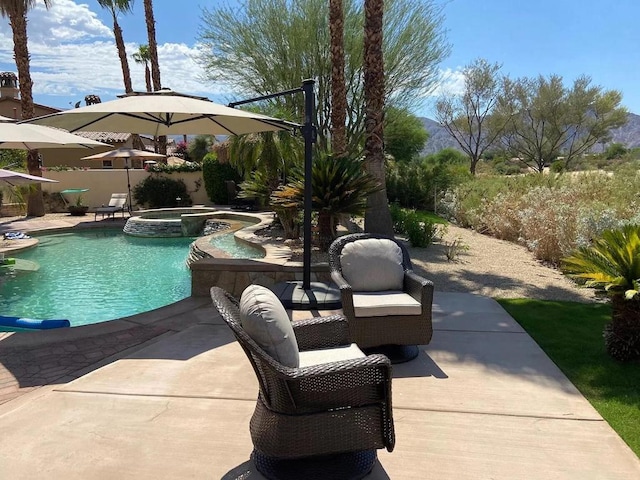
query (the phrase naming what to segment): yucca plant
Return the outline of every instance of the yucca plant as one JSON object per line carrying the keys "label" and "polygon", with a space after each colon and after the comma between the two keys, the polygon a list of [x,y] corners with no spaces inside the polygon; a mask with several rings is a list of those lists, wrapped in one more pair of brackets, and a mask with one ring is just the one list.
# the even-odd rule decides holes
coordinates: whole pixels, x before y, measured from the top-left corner
{"label": "yucca plant", "polygon": [[606,291],[610,297],[612,306],[612,320],[605,328],[604,335],[607,351],[614,358],[624,361],[640,358],[640,225],[627,225],[619,229],[607,230],[588,247],[581,247],[572,255],[562,260],[561,266],[564,273],[582,283],[586,286]]}
{"label": "yucca plant", "polygon": [[[336,236],[337,221],[340,214],[362,215],[366,209],[367,203],[367,196],[381,188],[380,184],[370,175],[365,171],[362,160],[346,157],[339,158],[328,155],[319,155],[313,163],[312,172],[312,209],[318,212],[318,238],[320,248],[325,251]],[[288,197],[297,199],[298,203],[302,208],[304,193],[304,177],[298,173],[293,181],[286,186],[289,193]]]}

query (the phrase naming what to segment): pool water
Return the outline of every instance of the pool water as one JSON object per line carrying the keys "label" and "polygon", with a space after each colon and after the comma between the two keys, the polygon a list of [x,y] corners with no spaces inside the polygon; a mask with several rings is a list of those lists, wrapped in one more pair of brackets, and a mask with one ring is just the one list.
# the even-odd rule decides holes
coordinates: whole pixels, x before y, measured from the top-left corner
{"label": "pool water", "polygon": [[261,248],[255,247],[240,241],[236,240],[233,232],[225,233],[213,235],[210,242],[214,247],[227,253],[233,258],[242,258],[251,259],[264,258],[264,252]]}
{"label": "pool water", "polygon": [[40,243],[36,248],[15,254],[16,258],[37,262],[40,268],[36,271],[21,272],[4,269],[0,276],[0,315],[15,316],[42,319],[67,319],[75,326],[102,322],[151,310],[170,304],[190,296],[191,284],[190,272],[185,262],[189,253],[189,245],[195,239],[187,237],[165,238],[140,238],[123,235],[120,230],[100,229],[80,232],[45,235],[38,237]]}

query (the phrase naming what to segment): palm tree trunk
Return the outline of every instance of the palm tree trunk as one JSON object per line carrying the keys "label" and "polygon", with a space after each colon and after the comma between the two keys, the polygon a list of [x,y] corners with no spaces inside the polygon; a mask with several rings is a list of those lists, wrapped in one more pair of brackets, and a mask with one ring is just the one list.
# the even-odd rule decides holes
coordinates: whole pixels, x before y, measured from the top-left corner
{"label": "palm tree trunk", "polygon": [[113,15],[113,27],[116,45],[117,48],[123,74],[123,79],[126,93],[130,93],[133,91],[130,71],[126,52],[126,48],[123,37],[122,30],[117,21],[116,15],[114,10]]}
{"label": "palm tree trunk", "polygon": [[[14,49],[14,54],[18,73],[22,115],[22,120],[33,118],[35,114],[32,92],[33,83],[30,75],[28,46],[27,41],[27,26],[26,11],[10,15],[10,21],[13,33]],[[31,190],[27,202],[27,216],[45,216],[44,205],[42,192],[40,184],[36,184],[35,189]],[[37,150],[30,150],[27,156],[27,166],[29,174],[42,177],[42,172],[40,166],[38,152]]]}
{"label": "palm tree trunk", "polygon": [[151,92],[153,91],[151,79],[151,72],[149,66],[147,62],[145,62],[145,74],[146,90],[147,92]]}
{"label": "palm tree trunk", "polygon": [[331,87],[331,144],[333,155],[337,157],[342,157],[346,155],[346,138],[345,127],[347,102],[344,70],[345,66],[344,49],[344,13],[342,0],[330,0],[329,23],[331,42],[331,60],[332,64]]}
{"label": "palm tree trunk", "polygon": [[[151,65],[151,73],[153,86],[153,90],[156,91],[161,89],[161,82],[158,57],[155,27],[155,23],[152,0],[144,0],[144,7],[148,38],[149,49]],[[167,136],[160,136],[158,139],[158,153],[166,155],[167,151]]]}
{"label": "palm tree trunk", "polygon": [[367,203],[367,210],[365,214],[365,231],[392,236],[393,232],[392,222],[386,192],[385,179],[383,121],[383,115],[385,96],[384,86],[383,39],[383,20],[384,0],[365,0],[364,5],[365,14],[364,37],[364,58],[363,62],[365,115],[365,142],[364,153],[366,170],[382,185],[382,189],[368,196]]}

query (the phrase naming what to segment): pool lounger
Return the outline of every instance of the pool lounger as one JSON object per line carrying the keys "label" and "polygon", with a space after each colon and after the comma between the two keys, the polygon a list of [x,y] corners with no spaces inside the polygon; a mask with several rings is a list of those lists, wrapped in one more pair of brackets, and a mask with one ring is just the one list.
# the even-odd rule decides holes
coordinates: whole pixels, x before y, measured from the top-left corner
{"label": "pool lounger", "polygon": [[18,317],[4,316],[0,316],[0,328],[5,327],[25,329],[36,330],[70,327],[70,320],[62,319],[42,320]]}

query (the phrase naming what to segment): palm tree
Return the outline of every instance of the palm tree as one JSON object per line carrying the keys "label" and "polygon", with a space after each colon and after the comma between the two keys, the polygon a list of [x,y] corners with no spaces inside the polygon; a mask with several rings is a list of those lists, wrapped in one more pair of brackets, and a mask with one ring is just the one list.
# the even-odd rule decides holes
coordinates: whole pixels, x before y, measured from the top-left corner
{"label": "palm tree", "polygon": [[[144,7],[148,38],[148,45],[150,58],[153,89],[155,91],[162,89],[161,82],[157,49],[157,45],[155,27],[155,23],[152,0],[144,0]],[[158,153],[165,154],[167,153],[167,141],[166,136],[160,136],[157,143],[158,147]]]}
{"label": "palm tree", "polygon": [[103,8],[109,10],[112,16],[113,22],[113,31],[123,74],[123,79],[126,93],[130,93],[133,91],[130,71],[126,52],[126,48],[123,37],[121,28],[119,25],[117,18],[118,13],[131,13],[133,5],[133,0],[97,0],[99,5]]}
{"label": "palm tree", "polygon": [[332,71],[331,78],[331,146],[334,156],[341,157],[346,154],[346,134],[345,129],[347,102],[346,88],[344,71],[345,67],[344,40],[344,13],[342,0],[330,0],[329,7],[329,23],[331,43],[330,47]]}
{"label": "palm tree", "polygon": [[[36,0],[0,0],[0,14],[9,20],[12,30],[14,46],[14,56],[18,73],[22,115],[22,120],[33,118],[35,114],[32,90],[33,84],[30,73],[27,27],[27,12],[36,5]],[[44,216],[44,203],[40,184],[37,184],[28,197],[27,208],[27,216]],[[30,175],[42,176],[38,152],[32,149],[27,156],[27,167]],[[43,0],[44,7],[49,8],[50,0]]]}
{"label": "palm tree", "polygon": [[150,53],[148,45],[140,45],[138,51],[133,54],[132,57],[137,64],[144,64],[145,70],[145,74],[146,92],[152,92],[151,73],[149,65],[150,65]]}
{"label": "palm tree", "polygon": [[618,230],[607,230],[588,247],[581,247],[572,255],[562,260],[562,270],[569,276],[584,283],[586,286],[604,290],[609,294],[612,306],[612,320],[605,328],[604,334],[607,351],[614,358],[624,361],[640,358],[640,225],[628,225]]}
{"label": "palm tree", "polygon": [[[337,225],[339,216],[344,214],[355,215],[361,215],[366,208],[368,196],[380,188],[379,183],[363,169],[362,161],[348,157],[334,157],[327,155],[321,155],[313,162],[312,173],[312,208],[318,212],[318,233],[319,245],[322,251],[326,251],[331,243],[337,236]],[[272,204],[286,208],[297,204],[298,210],[302,209],[304,201],[304,178],[300,173],[295,180],[275,191],[272,195]]]}
{"label": "palm tree", "polygon": [[385,167],[383,121],[383,114],[385,99],[385,83],[383,57],[383,20],[384,0],[364,0],[365,15],[364,34],[364,54],[363,65],[364,87],[365,123],[365,144],[364,148],[365,164],[368,172],[380,183],[381,189],[369,195],[365,215],[365,231],[393,236],[393,227],[387,198],[385,182]]}
{"label": "palm tree", "polygon": [[152,82],[154,91],[161,89],[161,83],[156,40],[155,23],[152,0],[144,0],[144,6],[145,16],[148,38],[148,46],[150,58]]}

